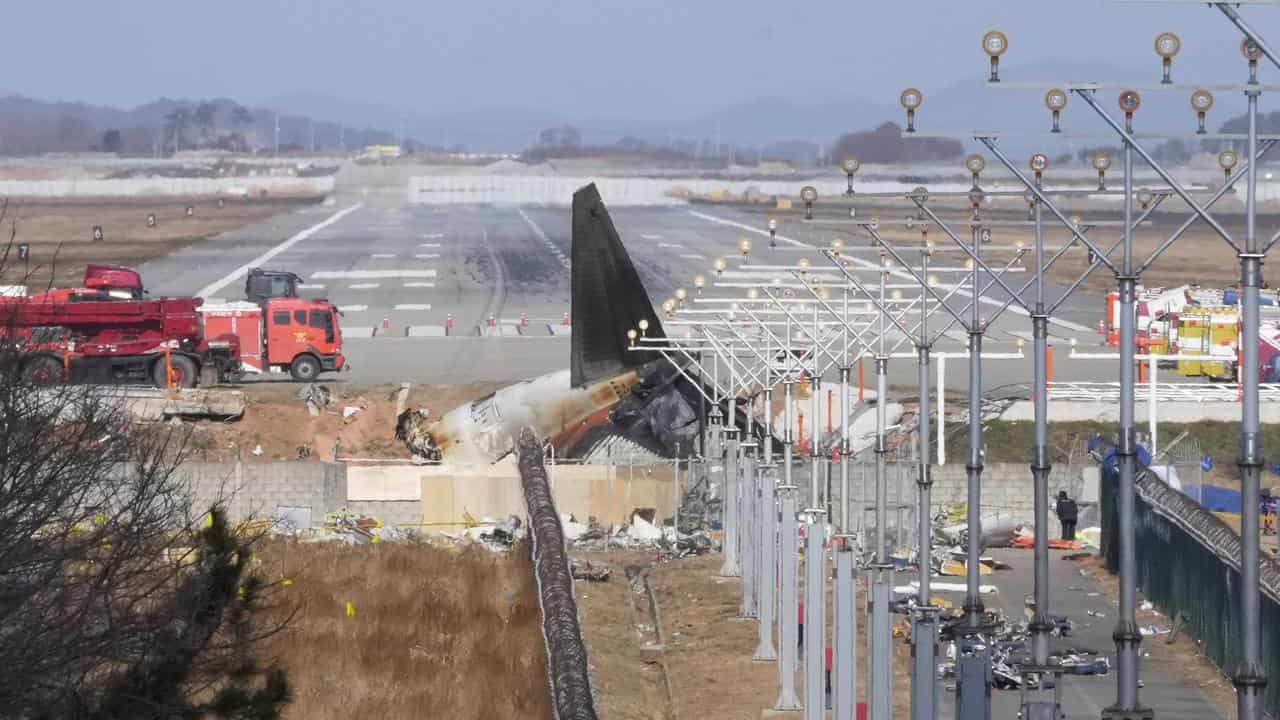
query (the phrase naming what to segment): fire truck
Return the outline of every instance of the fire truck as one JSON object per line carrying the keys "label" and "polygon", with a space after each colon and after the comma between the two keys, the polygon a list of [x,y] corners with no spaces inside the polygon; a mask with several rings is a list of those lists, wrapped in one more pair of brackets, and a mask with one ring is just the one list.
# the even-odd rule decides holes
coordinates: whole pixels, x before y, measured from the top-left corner
{"label": "fire truck", "polygon": [[201,309],[208,332],[232,334],[239,338],[241,362],[245,371],[262,373],[288,371],[295,380],[306,382],[314,381],[322,372],[342,370],[347,367],[343,354],[338,308],[326,300],[300,298],[297,294],[300,278],[293,273],[252,268],[246,281],[245,300],[205,305]]}
{"label": "fire truck", "polygon": [[81,287],[56,289],[32,295],[0,297],[0,340],[21,351],[20,380],[37,385],[63,381],[105,384],[149,384],[189,388],[234,379],[240,372],[239,340],[233,333],[208,333],[199,312],[203,300],[194,297],[146,298],[139,274],[133,270],[89,264]]}

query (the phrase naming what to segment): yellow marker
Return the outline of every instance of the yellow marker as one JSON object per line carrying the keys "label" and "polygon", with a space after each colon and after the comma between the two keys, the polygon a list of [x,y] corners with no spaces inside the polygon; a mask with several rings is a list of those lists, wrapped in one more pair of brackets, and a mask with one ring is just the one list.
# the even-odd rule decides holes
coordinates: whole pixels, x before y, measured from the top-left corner
{"label": "yellow marker", "polygon": [[212,527],[213,519],[211,514],[205,514],[203,522],[203,527],[208,528]]}
{"label": "yellow marker", "polygon": [[284,586],[291,586],[293,583],[292,579],[285,576],[281,572],[280,576],[281,584]]}
{"label": "yellow marker", "polygon": [[346,617],[355,617],[355,609],[353,604],[348,601],[345,605]]}

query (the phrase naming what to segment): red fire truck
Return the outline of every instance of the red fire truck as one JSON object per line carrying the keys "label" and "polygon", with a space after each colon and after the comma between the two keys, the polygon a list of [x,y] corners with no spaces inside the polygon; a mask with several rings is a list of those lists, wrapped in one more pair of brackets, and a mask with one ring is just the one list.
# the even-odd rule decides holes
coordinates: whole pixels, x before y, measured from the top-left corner
{"label": "red fire truck", "polygon": [[233,334],[239,338],[240,358],[247,372],[289,371],[295,381],[314,381],[321,372],[342,370],[345,366],[337,308],[325,300],[290,297],[265,298],[261,304],[243,301],[204,305],[201,310],[207,332]]}
{"label": "red fire truck", "polygon": [[196,297],[145,299],[139,274],[129,269],[90,265],[86,270],[83,287],[58,289],[27,296],[0,297],[0,340],[16,346],[22,354],[21,380],[35,384],[63,381],[108,384],[153,384],[163,387],[170,382],[179,387],[192,387],[235,378],[240,371],[239,340],[234,334],[207,334],[198,311],[203,301]]}

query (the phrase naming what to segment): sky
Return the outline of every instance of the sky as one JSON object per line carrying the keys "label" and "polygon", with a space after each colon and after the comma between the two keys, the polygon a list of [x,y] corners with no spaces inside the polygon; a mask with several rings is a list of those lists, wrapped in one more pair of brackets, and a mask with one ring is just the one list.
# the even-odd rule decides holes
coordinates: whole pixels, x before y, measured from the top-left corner
{"label": "sky", "polygon": [[[979,38],[991,27],[1007,32],[1011,47],[1003,61],[1007,77],[1015,78],[1019,64],[1081,60],[1105,62],[1132,71],[1134,78],[1153,78],[1160,68],[1151,43],[1165,29],[1182,35],[1183,51],[1175,63],[1175,80],[1236,83],[1244,75],[1236,30],[1218,12],[1204,6],[1114,2],[1107,0],[811,0],[802,3],[753,0],[332,0],[220,0],[211,4],[165,0],[40,0],[6,7],[0,92],[129,107],[163,96],[184,98],[225,96],[256,104],[292,93],[311,93],[426,115],[515,106],[571,115],[592,114],[647,119],[695,116],[754,99],[776,97],[814,106],[837,99],[860,98],[892,105],[902,87],[941,88],[986,70]],[[1280,8],[1244,7],[1242,12],[1263,32],[1280,26]]]}

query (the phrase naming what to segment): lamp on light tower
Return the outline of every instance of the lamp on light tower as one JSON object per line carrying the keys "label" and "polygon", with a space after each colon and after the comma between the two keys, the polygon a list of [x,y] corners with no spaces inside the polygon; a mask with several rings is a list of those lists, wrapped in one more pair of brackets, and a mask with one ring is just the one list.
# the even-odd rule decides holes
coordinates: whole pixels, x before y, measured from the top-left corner
{"label": "lamp on light tower", "polygon": [[1172,61],[1180,50],[1180,38],[1172,32],[1162,32],[1156,38],[1154,44],[1155,52],[1161,57],[1163,73],[1162,84],[1172,84],[1171,73]]}
{"label": "lamp on light tower", "polygon": [[909,87],[901,92],[899,100],[900,104],[906,111],[906,124],[905,132],[910,133],[915,133],[915,111],[919,108],[922,103],[923,97],[921,91],[913,87]]}
{"label": "lamp on light tower", "polygon": [[989,57],[991,70],[989,82],[999,82],[999,59],[1008,49],[1008,38],[1002,31],[992,30],[983,35],[982,43],[983,49]]}

